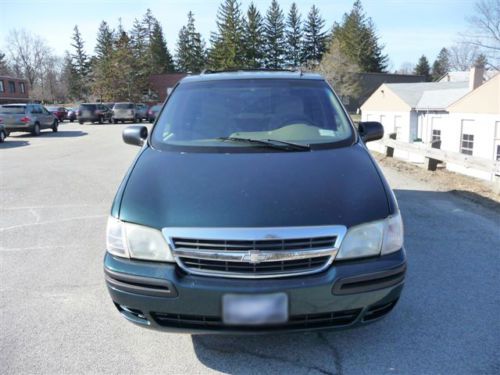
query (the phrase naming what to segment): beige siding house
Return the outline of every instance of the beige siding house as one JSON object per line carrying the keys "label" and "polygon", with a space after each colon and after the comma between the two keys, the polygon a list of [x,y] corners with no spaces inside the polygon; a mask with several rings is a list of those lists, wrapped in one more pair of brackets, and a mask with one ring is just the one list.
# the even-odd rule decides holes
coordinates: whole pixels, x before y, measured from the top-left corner
{"label": "beige siding house", "polygon": [[[361,107],[362,113],[362,121],[378,121],[383,124],[386,137],[395,132],[398,140],[411,143],[416,142],[430,147],[433,141],[441,140],[441,149],[494,160],[500,156],[500,74],[490,72],[486,74],[481,68],[472,68],[468,74],[469,80],[457,79],[464,76],[455,74],[451,79],[438,82],[403,84],[382,84],[365,102]],[[488,180],[492,178],[491,174],[463,168],[451,164],[446,167],[452,170]],[[424,162],[423,157],[396,149],[394,156],[416,162]],[[385,148],[379,143],[375,142],[368,146],[377,151],[383,152]],[[484,77],[492,77],[484,83]]]}

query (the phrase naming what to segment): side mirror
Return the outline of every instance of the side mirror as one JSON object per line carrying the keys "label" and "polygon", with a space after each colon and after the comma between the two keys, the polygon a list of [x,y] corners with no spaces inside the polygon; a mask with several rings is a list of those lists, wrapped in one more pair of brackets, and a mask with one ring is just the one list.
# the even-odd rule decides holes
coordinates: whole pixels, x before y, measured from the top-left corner
{"label": "side mirror", "polygon": [[146,140],[148,135],[148,130],[146,126],[134,125],[135,126],[130,126],[124,129],[122,134],[123,140],[125,143],[138,146],[142,146]]}
{"label": "side mirror", "polygon": [[382,124],[378,122],[360,122],[358,126],[358,132],[360,136],[365,143],[383,138],[384,133],[384,129]]}

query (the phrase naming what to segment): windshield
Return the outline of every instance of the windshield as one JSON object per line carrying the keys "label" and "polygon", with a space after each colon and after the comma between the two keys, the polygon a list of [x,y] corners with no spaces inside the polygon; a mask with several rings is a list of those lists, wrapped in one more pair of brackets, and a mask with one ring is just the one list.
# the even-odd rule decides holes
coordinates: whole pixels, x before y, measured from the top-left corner
{"label": "windshield", "polygon": [[25,112],[25,106],[1,106],[0,109],[0,113],[21,114],[24,114]]}
{"label": "windshield", "polygon": [[328,85],[322,80],[247,79],[239,80],[193,82],[180,84],[172,94],[153,131],[152,142],[155,147],[170,146],[221,147],[256,147],[258,143],[242,142],[228,142],[221,139],[229,137],[259,140],[276,140],[308,145],[330,144],[353,139],[353,132],[351,126],[337,99]]}
{"label": "windshield", "polygon": [[80,109],[85,110],[94,110],[96,109],[96,105],[94,104],[82,104],[81,106],[80,104]]}
{"label": "windshield", "polygon": [[134,104],[130,103],[118,103],[114,105],[114,109],[132,109],[134,108]]}

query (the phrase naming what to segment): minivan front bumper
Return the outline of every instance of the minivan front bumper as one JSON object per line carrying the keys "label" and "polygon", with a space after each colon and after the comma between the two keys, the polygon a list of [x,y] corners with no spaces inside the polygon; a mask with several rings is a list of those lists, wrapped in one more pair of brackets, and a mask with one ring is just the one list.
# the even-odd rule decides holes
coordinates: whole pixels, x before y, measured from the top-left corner
{"label": "minivan front bumper", "polygon": [[[328,270],[312,275],[271,279],[233,279],[190,275],[185,273],[175,264],[141,261],[119,258],[106,253],[104,261],[104,270],[108,290],[115,305],[122,315],[130,321],[143,327],[161,330],[194,333],[266,333],[280,331],[296,331],[320,329],[346,328],[373,322],[386,315],[396,304],[403,288],[406,269],[406,254],[402,249],[394,254],[363,260],[334,262]],[[222,320],[222,299],[225,294],[263,294],[282,292],[287,293],[289,306],[289,322],[277,325],[249,326],[233,326],[224,324]]]}

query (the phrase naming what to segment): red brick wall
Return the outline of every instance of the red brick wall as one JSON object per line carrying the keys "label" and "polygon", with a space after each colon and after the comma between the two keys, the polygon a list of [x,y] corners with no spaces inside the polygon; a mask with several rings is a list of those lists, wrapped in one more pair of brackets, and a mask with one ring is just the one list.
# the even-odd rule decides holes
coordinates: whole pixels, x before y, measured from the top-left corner
{"label": "red brick wall", "polygon": [[[15,102],[27,102],[29,98],[29,86],[26,80],[5,76],[0,76],[0,103]],[[15,92],[11,92],[11,81],[15,88]],[[24,94],[22,91],[22,86],[24,83]],[[2,88],[2,83],[3,81],[3,91]]]}

